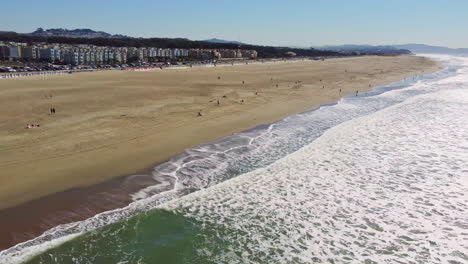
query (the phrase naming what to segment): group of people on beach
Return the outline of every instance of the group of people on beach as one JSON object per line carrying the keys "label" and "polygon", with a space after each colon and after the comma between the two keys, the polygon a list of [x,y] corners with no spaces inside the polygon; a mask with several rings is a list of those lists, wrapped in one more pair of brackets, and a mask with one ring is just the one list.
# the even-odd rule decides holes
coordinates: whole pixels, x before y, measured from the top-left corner
{"label": "group of people on beach", "polygon": [[[40,124],[27,124],[25,128],[27,129],[36,128],[40,127]],[[50,111],[50,115],[52,115],[56,113],[56,109],[54,108],[50,108],[49,111]]]}
{"label": "group of people on beach", "polygon": [[39,127],[40,127],[40,124],[27,124],[25,128],[28,129]]}

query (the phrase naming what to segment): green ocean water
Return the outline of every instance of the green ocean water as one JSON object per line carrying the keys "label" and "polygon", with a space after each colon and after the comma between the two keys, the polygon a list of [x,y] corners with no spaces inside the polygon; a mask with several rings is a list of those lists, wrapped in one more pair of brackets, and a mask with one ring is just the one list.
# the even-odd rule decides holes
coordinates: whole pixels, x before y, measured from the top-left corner
{"label": "green ocean water", "polygon": [[175,212],[161,209],[157,209],[134,217],[126,221],[109,225],[92,232],[79,236],[34,258],[26,262],[30,264],[38,263],[201,263],[216,263],[199,253],[199,249],[208,248],[214,253],[223,253],[223,242],[217,239],[216,233],[223,232],[214,226],[203,227],[194,220]]}

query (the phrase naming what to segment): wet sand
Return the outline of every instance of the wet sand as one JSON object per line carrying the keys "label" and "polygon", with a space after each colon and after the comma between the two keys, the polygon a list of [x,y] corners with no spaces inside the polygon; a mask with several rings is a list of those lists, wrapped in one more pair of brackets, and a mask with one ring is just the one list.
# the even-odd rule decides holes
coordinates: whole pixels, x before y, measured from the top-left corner
{"label": "wet sand", "polygon": [[132,201],[131,194],[146,187],[158,184],[151,176],[151,170],[146,170],[139,174],[118,177],[102,183],[86,187],[75,188],[50,195],[22,204],[16,207],[0,210],[0,250],[5,249],[38,236],[44,232],[58,225],[75,222],[89,218],[99,213],[115,209],[124,207]]}
{"label": "wet sand", "polygon": [[[0,247],[5,248],[34,237],[58,224],[82,220],[98,213],[127,205],[131,201],[130,194],[155,182],[146,177],[125,176],[163,161],[181,152],[185,149],[263,124],[274,122],[289,115],[313,109],[321,104],[336,102],[339,98],[353,94],[357,89],[361,93],[380,85],[396,82],[409,77],[438,70],[442,66],[427,59],[413,56],[365,57],[257,65],[246,65],[149,72],[105,72],[8,80],[0,80],[0,112],[7,114],[0,116],[0,183]],[[23,129],[26,123],[41,123],[41,128]],[[48,111],[52,106],[57,109],[57,115],[50,115]],[[199,110],[204,116],[196,117]]]}

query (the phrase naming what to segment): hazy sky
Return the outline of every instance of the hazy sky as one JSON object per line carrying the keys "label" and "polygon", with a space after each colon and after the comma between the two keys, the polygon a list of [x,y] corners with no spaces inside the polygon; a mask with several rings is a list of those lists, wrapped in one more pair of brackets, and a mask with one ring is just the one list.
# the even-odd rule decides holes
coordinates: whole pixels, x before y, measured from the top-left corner
{"label": "hazy sky", "polygon": [[77,1],[59,0],[33,0],[13,1],[1,0],[0,31],[33,32],[37,27],[50,28],[87,28],[137,37],[182,37],[192,39],[200,39],[217,38],[240,41],[253,44],[306,46],[332,44],[392,44],[419,43],[457,47],[468,47],[468,0],[322,0],[318,1],[306,0],[287,1],[265,0],[243,0],[231,1],[225,0],[173,1],[129,0],[81,0]]}

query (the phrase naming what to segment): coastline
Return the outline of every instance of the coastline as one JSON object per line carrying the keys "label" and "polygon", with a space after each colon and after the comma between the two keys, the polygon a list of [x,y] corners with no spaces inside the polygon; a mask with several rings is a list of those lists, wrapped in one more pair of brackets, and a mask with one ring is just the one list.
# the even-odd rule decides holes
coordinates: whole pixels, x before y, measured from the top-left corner
{"label": "coastline", "polygon": [[78,187],[56,193],[30,201],[17,206],[2,210],[0,210],[0,251],[11,247],[17,244],[34,238],[46,231],[58,225],[75,222],[86,219],[102,212],[124,207],[133,201],[129,195],[148,186],[150,186],[158,183],[150,177],[151,173],[151,168],[136,174],[120,176],[98,184],[85,187]]}
{"label": "coastline", "polygon": [[[122,148],[128,151],[123,159],[132,159],[132,166],[115,166],[110,170],[108,163],[106,169],[115,174],[92,181],[83,181],[79,179],[61,190],[29,199],[25,202],[10,203],[10,206],[2,204],[3,208],[8,208],[0,211],[0,222],[4,220],[1,232],[8,232],[13,233],[11,225],[24,226],[26,229],[36,222],[37,229],[30,231],[22,230],[24,237],[16,236],[24,241],[28,236],[36,236],[61,221],[64,223],[83,219],[100,212],[123,206],[130,201],[123,197],[136,189],[131,188],[115,188],[124,182],[129,176],[115,178],[115,175],[135,175],[131,173],[143,167],[150,167],[156,163],[162,162],[186,149],[204,142],[208,142],[230,134],[240,132],[267,123],[271,123],[287,116],[313,109],[323,104],[333,103],[342,98],[353,94],[356,88],[361,92],[371,91],[374,87],[396,82],[415,75],[433,72],[439,69],[440,65],[426,59],[407,57],[398,57],[411,61],[410,66],[415,68],[400,68],[401,63],[397,62],[393,67],[401,71],[385,76],[378,76],[353,82],[352,76],[348,81],[344,78],[339,79],[335,82],[327,80],[327,85],[332,85],[333,89],[323,91],[317,79],[317,75],[309,77],[301,76],[299,88],[294,89],[295,81],[290,80],[284,81],[285,89],[276,92],[292,91],[293,95],[288,92],[279,96],[271,95],[263,102],[266,104],[244,110],[239,108],[239,102],[232,102],[221,112],[217,112],[220,108],[211,106],[202,110],[204,114],[201,126],[188,121],[187,123],[193,126],[182,129],[180,123],[165,126],[172,134],[167,142],[161,144],[170,145],[163,148],[166,153],[157,153],[145,144],[153,139],[162,139],[160,134],[152,135],[155,131],[150,129],[145,135],[125,141],[118,142],[119,146],[115,146],[110,151],[117,151]],[[39,208],[43,209],[46,204],[50,210],[42,210],[36,218],[28,219],[24,225],[20,225],[15,219],[20,219],[28,215],[28,208]],[[117,197],[112,201],[104,201],[92,195],[105,193],[110,190],[123,190],[121,198]],[[215,68],[208,74],[215,78],[217,74],[227,74],[223,71],[239,70],[238,67],[249,67],[247,65],[227,67],[221,72]],[[378,57],[360,57],[365,64],[369,63],[368,59],[387,59]],[[67,202],[67,198],[76,202],[78,210],[74,213],[74,206]],[[67,217],[52,217],[54,212],[59,216],[65,210]],[[214,119],[206,119],[206,112],[214,114]],[[354,78],[363,78],[366,74],[353,74]],[[119,156],[105,162],[119,162]],[[107,153],[96,148],[98,156]],[[137,145],[140,149],[134,150],[127,145]],[[304,100],[304,95],[310,95],[313,100]],[[269,83],[268,76],[262,76],[265,83]],[[312,88],[312,94],[308,93],[304,88]],[[261,90],[259,98],[263,100],[262,93],[269,93]],[[253,96],[254,90],[249,89],[248,92]],[[343,93],[337,93],[337,89],[343,89]],[[285,99],[291,99],[286,103],[280,103]],[[412,64],[417,62],[424,65],[419,66]],[[262,67],[268,67],[274,65],[258,65]],[[371,86],[366,85],[369,81],[373,81]],[[337,59],[348,63],[347,59]],[[214,129],[216,133],[206,133]],[[91,201],[84,205],[83,200]],[[303,67],[302,63],[298,63],[298,67]],[[236,97],[231,91],[230,97]],[[228,120],[222,116],[231,116]],[[251,101],[247,98],[246,105]],[[44,221],[49,221],[49,225],[45,224]],[[87,196],[92,199],[82,199]],[[196,115],[189,118],[196,119]],[[70,175],[67,179],[74,179]],[[93,160],[88,157],[88,162]],[[310,62],[314,64],[321,62]],[[242,98],[237,95],[237,99]],[[56,206],[59,204],[64,207]],[[147,155],[146,159],[142,158]],[[143,188],[144,184],[139,187]]]}

